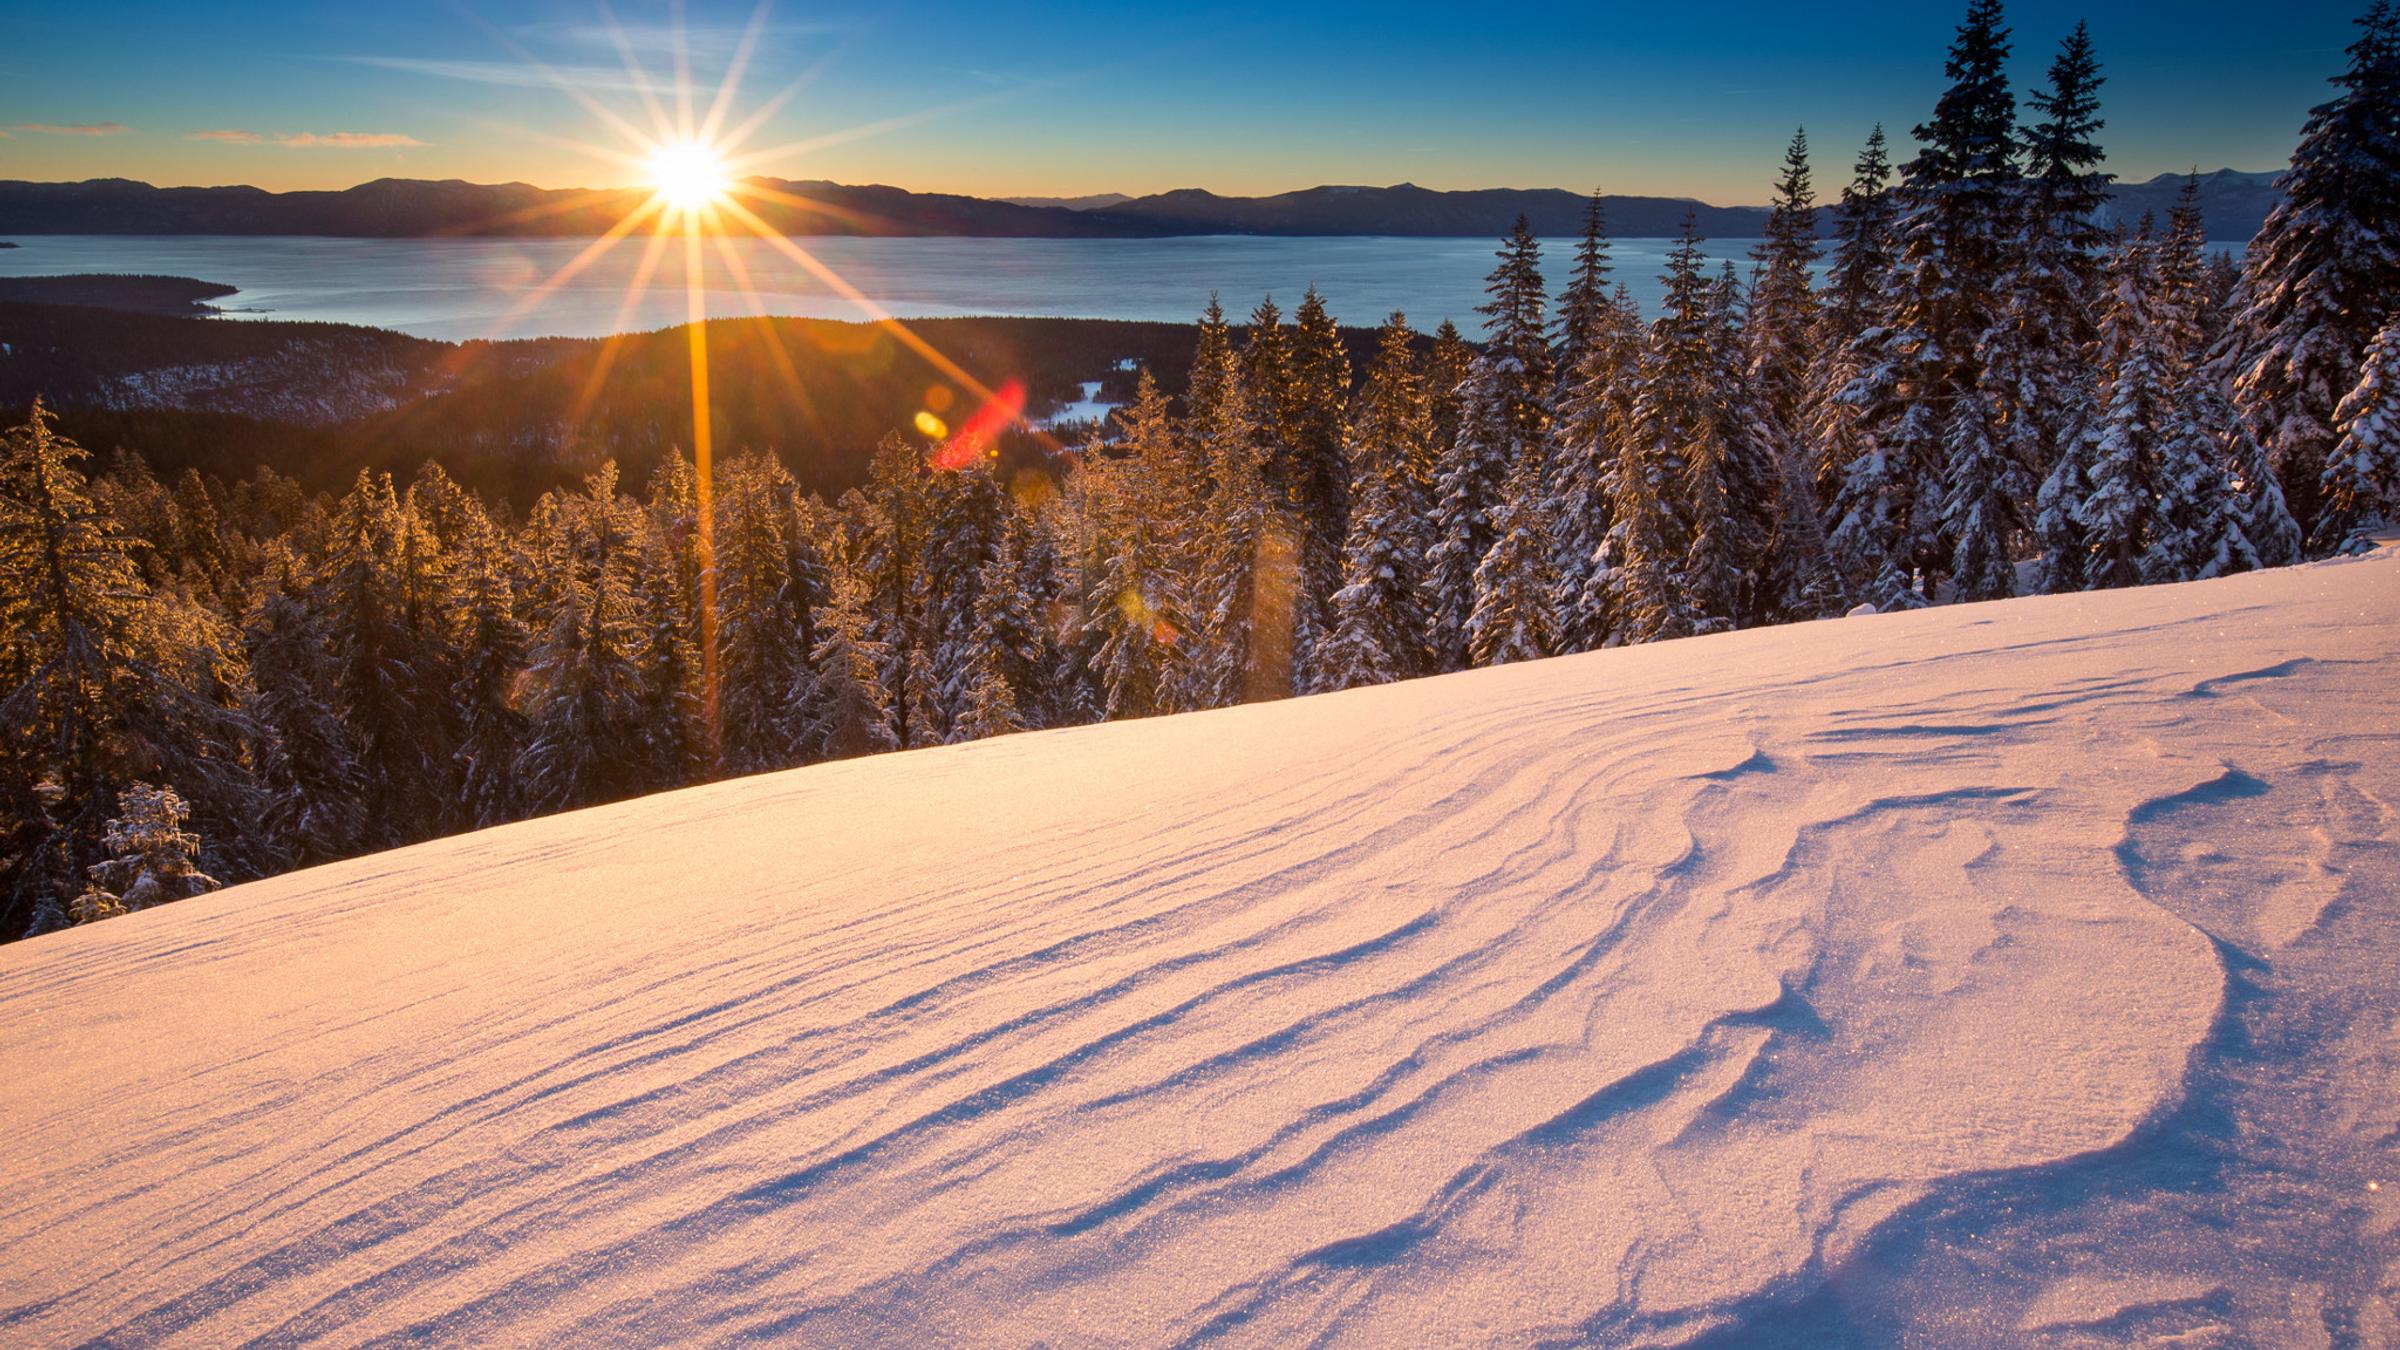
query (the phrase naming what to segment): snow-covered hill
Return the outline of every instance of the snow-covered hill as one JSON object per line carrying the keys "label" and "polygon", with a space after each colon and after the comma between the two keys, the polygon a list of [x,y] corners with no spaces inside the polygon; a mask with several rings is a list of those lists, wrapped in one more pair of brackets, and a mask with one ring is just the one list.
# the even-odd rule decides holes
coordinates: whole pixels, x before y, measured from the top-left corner
{"label": "snow-covered hill", "polygon": [[324,867],[0,950],[0,1339],[17,1344],[423,1339],[462,1344],[782,1340],[805,1344],[1936,1342],[2391,1344],[2400,1334],[2400,739],[2389,663],[2400,628],[2400,553],[2157,590],[2027,600],[1698,639],[1220,713],[1011,738],[709,786]]}

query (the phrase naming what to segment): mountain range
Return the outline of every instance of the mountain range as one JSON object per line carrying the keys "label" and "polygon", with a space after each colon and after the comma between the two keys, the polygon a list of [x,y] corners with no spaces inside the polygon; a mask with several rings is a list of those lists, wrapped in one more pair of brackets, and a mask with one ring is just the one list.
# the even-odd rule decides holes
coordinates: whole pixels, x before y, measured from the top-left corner
{"label": "mountain range", "polygon": [[[1562,189],[1433,190],[1406,183],[1386,187],[1322,186],[1262,197],[1234,197],[1188,188],[1139,197],[988,199],[872,185],[753,178],[750,183],[774,195],[748,199],[768,226],[790,235],[1135,238],[1203,235],[1481,237],[1503,235],[1520,214],[1544,237],[1572,237],[1581,231],[1586,196]],[[122,178],[70,183],[0,181],[0,234],[56,234],[589,237],[603,232],[648,200],[646,189],[575,190],[385,178],[340,191],[271,192],[248,186],[162,188]],[[1704,237],[1743,238],[1761,233],[1765,207],[1710,205],[1686,198],[1612,195],[1605,197],[1610,232],[1618,238],[1648,238],[1675,235],[1689,213]],[[2201,201],[2212,239],[2246,239],[2255,232],[2275,198],[2274,174],[2227,170],[2201,176]],[[2105,224],[2166,212],[2186,180],[2181,174],[2120,185],[2102,217]]]}

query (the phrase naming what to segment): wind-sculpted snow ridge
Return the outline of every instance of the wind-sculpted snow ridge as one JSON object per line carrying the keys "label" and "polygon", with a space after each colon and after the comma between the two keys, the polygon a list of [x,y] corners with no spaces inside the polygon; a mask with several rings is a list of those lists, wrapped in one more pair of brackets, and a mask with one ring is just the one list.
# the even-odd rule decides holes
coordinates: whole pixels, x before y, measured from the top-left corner
{"label": "wind-sculpted snow ridge", "polygon": [[1296,1345],[1910,1343],[2390,1344],[2400,1332],[2400,1032],[2392,653],[2400,628],[2400,554],[2189,585],[1951,608],[1661,644],[1305,700],[828,765],[671,794],[324,867],[0,950],[0,1341],[292,1342]]}

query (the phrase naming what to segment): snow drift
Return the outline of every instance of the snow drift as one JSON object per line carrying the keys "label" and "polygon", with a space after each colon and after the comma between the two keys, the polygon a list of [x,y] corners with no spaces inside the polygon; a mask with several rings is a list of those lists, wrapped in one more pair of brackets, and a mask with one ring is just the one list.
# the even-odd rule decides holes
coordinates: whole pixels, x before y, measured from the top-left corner
{"label": "snow drift", "polygon": [[2400,1334],[2400,921],[2392,648],[2400,630],[2400,553],[2174,587],[1957,607],[1675,642],[1232,711],[1032,735],[723,783],[326,866],[0,950],[0,1336],[17,1343],[302,1341],[1305,1344],[2240,1340],[2387,1343]]}

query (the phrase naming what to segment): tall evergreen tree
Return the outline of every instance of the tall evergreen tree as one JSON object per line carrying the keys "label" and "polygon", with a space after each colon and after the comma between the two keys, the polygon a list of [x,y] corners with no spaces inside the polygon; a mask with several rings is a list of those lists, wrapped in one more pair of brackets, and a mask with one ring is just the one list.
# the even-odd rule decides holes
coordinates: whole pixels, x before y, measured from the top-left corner
{"label": "tall evergreen tree", "polygon": [[1424,673],[1430,664],[1422,563],[1429,531],[1425,488],[1413,472],[1432,433],[1428,399],[1411,350],[1414,335],[1402,314],[1394,313],[1381,331],[1377,356],[1362,388],[1348,435],[1349,475],[1356,495],[1344,549],[1343,586],[1331,597],[1328,636],[1313,656],[1310,688],[1322,691],[1390,681]]}
{"label": "tall evergreen tree", "polygon": [[1538,459],[1522,456],[1512,466],[1493,519],[1495,541],[1476,571],[1476,604],[1468,625],[1470,659],[1478,667],[1542,658],[1554,652],[1557,641],[1555,550]]}
{"label": "tall evergreen tree", "polygon": [[589,477],[581,493],[554,493],[537,507],[535,549],[548,584],[537,610],[537,635],[530,651],[525,708],[528,726],[515,771],[527,806],[535,812],[559,811],[630,795],[644,788],[648,745],[644,722],[644,653],[651,636],[639,603],[640,525],[635,505],[618,495],[616,466],[610,461]]}
{"label": "tall evergreen tree", "polygon": [[1877,319],[1882,296],[1893,265],[1891,233],[1895,210],[1884,131],[1878,124],[1862,150],[1835,217],[1835,243],[1820,311],[1821,331],[1814,340],[1801,435],[1811,457],[1813,486],[1820,509],[1831,507],[1845,473],[1862,448],[1858,406],[1841,398],[1861,372],[1860,338]]}
{"label": "tall evergreen tree", "polygon": [[[1809,161],[1805,129],[1795,132],[1787,150],[1763,237],[1752,253],[1756,269],[1746,331],[1749,381],[1780,441],[1799,424],[1818,321],[1812,274],[1823,253],[1818,237],[1816,201]],[[1778,459],[1797,452],[1797,446],[1778,444]]]}
{"label": "tall evergreen tree", "polygon": [[1297,599],[1298,659],[1306,665],[1309,646],[1325,625],[1324,604],[1341,583],[1343,548],[1348,526],[1351,486],[1344,446],[1344,420],[1350,396],[1351,366],[1339,329],[1316,288],[1311,285],[1295,313],[1297,331],[1291,354],[1291,405],[1285,503],[1302,527],[1299,592]]}
{"label": "tall evergreen tree", "polygon": [[818,641],[811,658],[818,674],[802,711],[801,748],[811,760],[841,759],[902,748],[885,676],[890,660],[869,613],[869,588],[845,567],[834,570],[829,603],[817,617]]}
{"label": "tall evergreen tree", "polygon": [[[1998,510],[2017,496],[2014,465],[1998,461],[2002,440],[1985,389],[1984,341],[1999,319],[2018,201],[2014,100],[2004,69],[2010,46],[1998,0],[1972,0],[1946,62],[1950,86],[1939,99],[1931,121],[1915,129],[1922,150],[1904,171],[1896,273],[1887,298],[1886,322],[1863,337],[1858,376],[1841,397],[1859,410],[1862,445],[1837,495],[1833,546],[1850,580],[1950,572],[1957,558],[2003,554],[2014,508]],[[2004,573],[1985,567],[1967,579],[1972,596],[1986,596]],[[1874,580],[1868,598],[1880,605],[1902,599]],[[1953,455],[1987,462],[1952,464]],[[2006,485],[1998,492],[1981,490],[1986,482]]]}
{"label": "tall evergreen tree", "polygon": [[2326,463],[2319,490],[2320,509],[2313,546],[2320,552],[2336,552],[2355,545],[2369,532],[2400,524],[2400,311],[2394,311],[2366,350],[2358,383],[2338,407],[2335,424],[2340,437]]}
{"label": "tall evergreen tree", "polygon": [[1588,199],[1570,280],[1558,303],[1554,366],[1564,389],[1575,385],[1578,371],[1605,329],[1612,300],[1609,277],[1611,267],[1604,197],[1596,188]]}
{"label": "tall evergreen tree", "polygon": [[95,857],[118,792],[145,775],[188,785],[206,818],[229,834],[251,830],[260,805],[246,750],[256,731],[239,709],[245,699],[231,634],[209,614],[145,585],[133,557],[140,545],[99,509],[80,467],[86,452],[54,431],[50,412],[37,401],[26,423],[0,437],[0,728],[0,784],[15,834],[4,850],[15,862],[6,927],[20,933],[39,911],[55,914]]}
{"label": "tall evergreen tree", "polygon": [[2360,37],[2348,48],[2349,66],[2332,81],[2342,92],[2311,110],[2289,169],[2278,182],[2283,194],[2246,251],[2224,358],[2240,409],[2274,460],[2294,516],[2313,539],[2322,539],[2320,494],[2328,461],[2338,439],[2338,404],[2357,384],[2366,347],[2400,302],[2400,7],[2378,0],[2359,21]]}

